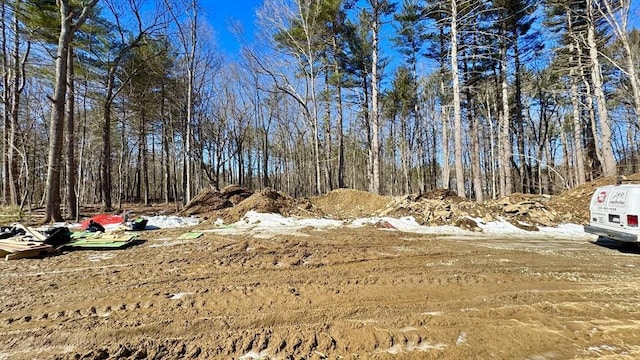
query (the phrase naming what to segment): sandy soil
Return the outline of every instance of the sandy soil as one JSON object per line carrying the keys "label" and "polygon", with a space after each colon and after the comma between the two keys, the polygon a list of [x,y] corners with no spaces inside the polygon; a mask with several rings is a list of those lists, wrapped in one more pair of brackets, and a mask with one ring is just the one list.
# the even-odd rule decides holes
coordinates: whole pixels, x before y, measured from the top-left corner
{"label": "sandy soil", "polygon": [[145,231],[143,243],[121,251],[76,251],[42,259],[0,261],[0,359],[261,359],[570,359],[640,359],[640,258],[636,250],[569,239],[500,239],[481,237],[440,238],[367,227],[326,231],[309,231],[307,237],[279,236],[267,240],[207,233],[197,240],[178,241],[174,239],[186,229]]}

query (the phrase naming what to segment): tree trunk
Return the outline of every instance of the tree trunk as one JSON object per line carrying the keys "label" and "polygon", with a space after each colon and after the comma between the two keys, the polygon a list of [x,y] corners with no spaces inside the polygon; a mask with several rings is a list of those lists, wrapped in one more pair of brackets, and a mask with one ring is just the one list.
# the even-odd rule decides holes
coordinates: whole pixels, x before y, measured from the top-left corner
{"label": "tree trunk", "polygon": [[343,123],[344,122],[343,117],[342,90],[342,76],[337,58],[341,49],[337,42],[336,36],[332,36],[332,44],[334,53],[333,66],[336,77],[337,84],[336,85],[335,99],[337,106],[337,127],[338,151],[338,162],[337,185],[338,188],[345,188],[345,165]]}
{"label": "tree trunk", "polygon": [[497,188],[499,188],[498,181],[496,175],[496,155],[495,151],[494,120],[493,116],[491,96],[487,90],[486,99],[486,114],[489,124],[489,134],[488,138],[490,139],[489,160],[489,167],[491,174],[491,197],[495,199],[498,193]]}
{"label": "tree trunk", "polygon": [[371,22],[372,47],[371,86],[372,90],[371,94],[372,100],[371,118],[372,128],[371,156],[372,176],[369,190],[373,193],[380,194],[381,190],[380,157],[380,130],[379,99],[378,57],[379,45],[379,34],[380,20],[378,12],[378,0],[372,0],[373,14],[373,18]]}
{"label": "tree trunk", "polygon": [[[19,53],[20,51],[20,34],[18,17],[14,13],[13,24],[13,38],[14,46],[11,58],[12,58],[10,70],[13,80],[9,91],[11,99],[10,108],[10,118],[9,122],[7,143],[8,147],[8,157],[7,155],[8,167],[9,204],[18,204],[19,183],[18,174],[18,166],[16,153],[17,147],[17,132],[21,91],[20,84],[22,80],[21,77]],[[16,11],[20,5],[20,1],[18,1],[13,9]]]}
{"label": "tree trunk", "polygon": [[73,47],[70,46],[67,61],[68,66],[67,79],[67,83],[66,122],[66,149],[67,203],[67,211],[69,218],[76,219],[78,214],[78,208],[76,188],[76,176],[77,166],[75,156],[75,95],[74,56]]}
{"label": "tree trunk", "polygon": [[10,203],[9,184],[9,147],[9,134],[11,127],[11,115],[9,109],[10,108],[5,105],[10,103],[9,78],[9,67],[7,47],[8,47],[7,36],[7,16],[7,5],[5,1],[2,1],[1,16],[2,23],[1,27],[2,45],[2,74],[3,72],[2,88],[8,90],[2,92],[2,103],[5,104],[2,108],[3,109],[2,116],[3,135],[2,150],[2,162],[3,166],[2,171],[2,201],[4,205]]}
{"label": "tree trunk", "polygon": [[[448,112],[447,107],[444,103],[441,107],[442,127],[442,144],[443,158],[442,181],[442,186],[445,190],[450,188],[450,170],[449,137],[449,110]],[[441,80],[441,86],[442,94],[444,94],[444,82],[445,81]]]}
{"label": "tree trunk", "polygon": [[517,127],[517,142],[519,162],[519,171],[521,178],[521,182],[519,185],[522,193],[530,193],[531,180],[527,163],[528,161],[525,152],[525,135],[523,111],[521,88],[520,59],[517,30],[513,35],[514,56],[515,94],[515,119]]}
{"label": "tree trunk", "polygon": [[192,197],[192,183],[193,167],[192,154],[193,120],[193,93],[194,69],[190,66],[188,73],[187,107],[187,113],[185,133],[185,153],[184,160],[185,164],[184,177],[184,196],[183,203],[185,204],[189,203]]}
{"label": "tree trunk", "polygon": [[[478,117],[472,110],[474,105],[471,105],[470,113],[470,121],[471,127],[470,131],[471,143],[471,159],[473,182],[475,197],[475,201],[478,203],[482,203],[484,199],[482,175],[480,159],[481,151],[479,140],[479,124]],[[469,99],[470,103],[472,104],[475,102],[471,99]]]}
{"label": "tree trunk", "polygon": [[589,176],[587,176],[587,181],[600,177],[602,173],[601,171],[602,163],[604,162],[601,148],[597,144],[597,140],[599,137],[597,130],[596,118],[593,100],[592,88],[587,76],[585,66],[582,61],[583,57],[582,47],[578,45],[578,67],[583,85],[584,93],[582,96],[588,115],[588,120],[587,127],[582,136],[584,137],[586,133],[590,134],[587,146],[587,151],[585,155],[590,161],[589,167],[590,171]]}
{"label": "tree trunk", "polygon": [[149,184],[147,144],[147,136],[146,129],[147,125],[146,112],[143,106],[141,110],[140,128],[139,139],[139,149],[141,165],[141,173],[140,182],[142,187],[143,203],[148,206],[149,202],[150,192]]}
{"label": "tree trunk", "polygon": [[331,121],[331,99],[329,83],[329,68],[327,65],[327,69],[325,72],[325,86],[324,90],[326,98],[325,101],[325,119],[324,123],[325,127],[324,146],[325,160],[324,158],[325,172],[325,185],[328,192],[334,189],[333,172],[332,149],[332,135],[331,131],[333,127]]}
{"label": "tree trunk", "polygon": [[66,94],[67,68],[68,65],[67,58],[69,54],[69,48],[73,34],[73,30],[71,24],[70,10],[68,0],[60,0],[59,2],[61,21],[61,26],[56,57],[56,71],[54,89],[54,94],[51,100],[52,109],[51,114],[49,139],[50,139],[49,149],[46,191],[46,212],[44,222],[58,222],[63,220],[60,208],[61,201],[60,192],[61,162],[64,122],[64,115]]}
{"label": "tree trunk", "polygon": [[603,175],[609,177],[617,175],[617,166],[612,146],[612,133],[610,121],[608,114],[607,104],[603,89],[602,71],[600,65],[597,45],[595,37],[595,18],[593,12],[593,0],[587,0],[588,22],[588,29],[587,40],[589,48],[589,55],[592,67],[591,71],[594,93],[596,99],[599,123],[601,131],[601,146],[603,158]]}
{"label": "tree trunk", "polygon": [[161,87],[161,97],[160,112],[162,120],[162,150],[164,154],[164,192],[164,201],[167,205],[171,200],[171,157],[169,145],[169,127],[168,120],[165,113],[166,91],[166,86],[163,80]]}
{"label": "tree trunk", "polygon": [[560,139],[562,147],[563,154],[562,159],[563,157],[563,168],[567,170],[565,176],[568,178],[569,182],[567,185],[572,188],[574,187],[574,181],[573,183],[574,176],[571,175],[572,168],[570,162],[570,151],[569,146],[566,135],[564,131],[560,131]]}
{"label": "tree trunk", "polygon": [[[586,182],[586,178],[584,162],[584,150],[582,140],[583,133],[580,109],[578,86],[577,82],[578,82],[574,61],[570,60],[571,66],[570,72],[571,90],[572,115],[573,119],[573,139],[575,152],[577,176],[577,185],[580,185]],[[571,46],[570,52],[574,46],[579,46],[579,43]]]}
{"label": "tree trunk", "polygon": [[459,81],[458,60],[458,53],[457,43],[458,39],[457,32],[457,0],[451,0],[452,15],[451,16],[451,60],[452,74],[454,115],[454,153],[455,161],[456,183],[457,195],[462,198],[466,198],[465,191],[465,183],[463,161],[462,129],[460,89]]}
{"label": "tree trunk", "polygon": [[[21,32],[18,16],[14,13],[13,23],[14,47],[12,55],[12,63],[13,83],[11,89],[11,116],[10,125],[8,133],[8,161],[9,165],[8,169],[10,204],[19,205],[20,189],[18,163],[18,140],[19,112],[21,95],[24,88],[25,81],[24,76],[24,63],[28,55],[30,43],[27,40],[27,52],[23,61],[20,60],[20,48],[21,40],[20,36]],[[17,1],[14,8],[16,12],[21,6],[21,1]]]}
{"label": "tree trunk", "polygon": [[113,100],[114,72],[110,71],[107,88],[107,94],[103,108],[103,113],[102,136],[103,140],[102,157],[102,166],[101,189],[103,209],[106,213],[112,210],[112,178],[111,169],[112,165],[111,150],[111,103]]}
{"label": "tree trunk", "polygon": [[501,51],[501,85],[502,107],[500,126],[499,148],[500,156],[499,154],[500,178],[500,196],[504,197],[510,195],[513,190],[511,172],[511,153],[510,118],[508,96],[507,67],[506,50],[503,44]]}
{"label": "tree trunk", "polygon": [[60,31],[56,56],[56,70],[54,88],[54,94],[51,100],[52,109],[50,127],[47,181],[45,194],[46,210],[44,222],[57,221],[62,221],[60,206],[61,201],[60,194],[61,158],[64,124],[64,116],[66,93],[67,67],[67,59],[74,32],[86,21],[90,11],[97,4],[98,0],[93,0],[84,6],[82,12],[78,17],[75,24],[71,24],[73,19],[68,0],[57,0],[60,12]]}

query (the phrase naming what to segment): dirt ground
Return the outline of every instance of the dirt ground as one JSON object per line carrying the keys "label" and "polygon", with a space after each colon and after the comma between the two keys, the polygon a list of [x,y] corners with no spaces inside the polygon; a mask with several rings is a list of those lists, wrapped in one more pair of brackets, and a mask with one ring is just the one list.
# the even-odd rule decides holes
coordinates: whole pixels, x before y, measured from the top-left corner
{"label": "dirt ground", "polygon": [[[375,215],[412,216],[426,224],[455,224],[479,215],[488,221],[498,218],[531,227],[562,222],[585,223],[590,195],[600,183],[589,184],[555,197],[515,195],[480,205],[466,202],[444,191],[393,199],[351,190],[340,190],[313,199],[294,199],[269,189],[253,193],[237,186],[203,192],[185,210],[165,206],[127,206],[134,213],[199,215],[203,223],[191,228],[142,231],[140,244],[118,251],[74,251],[43,258],[0,261],[0,359],[501,359],[639,359],[640,351],[640,250],[601,240],[595,241],[539,236],[500,238],[480,233],[468,236],[417,235],[373,226],[324,230],[308,230],[261,240],[244,235],[219,235],[209,231],[218,217],[233,223],[250,209],[286,215],[343,219]],[[204,236],[193,240],[176,240],[185,231],[204,231]],[[100,210],[87,208],[87,214]]]}
{"label": "dirt ground", "polygon": [[0,359],[277,359],[617,359],[636,359],[640,357],[640,259],[634,249],[620,248],[604,242],[598,244],[570,239],[500,239],[483,237],[453,238],[418,235],[369,227],[307,232],[308,236],[281,236],[266,240],[208,233],[196,240],[174,240],[186,229],[146,231],[143,243],[121,251],[76,251],[45,258],[0,262]]}

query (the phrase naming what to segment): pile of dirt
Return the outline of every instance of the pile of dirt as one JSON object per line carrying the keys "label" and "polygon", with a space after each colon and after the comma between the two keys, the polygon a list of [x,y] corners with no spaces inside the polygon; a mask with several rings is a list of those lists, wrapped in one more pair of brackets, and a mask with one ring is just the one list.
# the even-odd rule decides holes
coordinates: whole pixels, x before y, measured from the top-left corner
{"label": "pile of dirt", "polygon": [[203,214],[218,210],[229,208],[234,206],[251,196],[254,193],[249,189],[245,187],[237,185],[228,185],[220,191],[212,188],[204,190],[199,194],[190,202],[186,206],[179,214],[182,216],[189,216]]}
{"label": "pile of dirt", "polygon": [[232,223],[237,221],[249,211],[251,210],[262,213],[276,213],[285,216],[300,216],[315,217],[325,215],[313,208],[313,204],[307,199],[295,199],[282,192],[276,191],[270,188],[265,188],[238,202],[235,206],[227,208],[223,210],[209,213],[208,216],[210,219],[217,218],[221,218],[227,223]]}
{"label": "pile of dirt", "polygon": [[368,192],[349,189],[338,189],[332,191],[325,195],[311,198],[311,203],[323,213],[338,219],[348,219],[375,215],[391,201],[391,197],[382,196]]}
{"label": "pile of dirt", "polygon": [[[412,194],[393,198],[362,191],[347,189],[334,190],[325,195],[309,199],[303,198],[297,199],[269,188],[253,193],[249,189],[236,185],[231,185],[220,191],[210,189],[201,193],[182,211],[181,215],[200,215],[204,220],[221,218],[227,223],[238,221],[247,212],[251,210],[267,213],[277,213],[286,216],[317,217],[328,217],[338,219],[350,219],[371,216],[414,217],[420,224],[432,226],[445,225],[455,225],[468,229],[480,230],[476,221],[488,222],[503,219],[518,227],[528,230],[537,230],[539,226],[554,226],[564,223],[586,224],[588,220],[590,198],[597,187],[616,183],[616,177],[610,177],[587,183],[556,196],[540,195],[515,194],[479,204],[462,198],[449,189],[436,189],[424,194]],[[640,181],[640,173],[626,177],[631,181]]]}

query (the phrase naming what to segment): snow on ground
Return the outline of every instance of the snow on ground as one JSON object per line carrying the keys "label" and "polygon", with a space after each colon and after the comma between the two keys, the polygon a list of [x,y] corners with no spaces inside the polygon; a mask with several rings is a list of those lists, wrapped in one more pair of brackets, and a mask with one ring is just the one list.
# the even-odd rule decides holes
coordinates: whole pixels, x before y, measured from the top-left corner
{"label": "snow on ground", "polygon": [[250,211],[239,221],[229,225],[223,225],[221,221],[216,222],[218,228],[205,231],[226,235],[248,235],[260,238],[269,238],[279,235],[291,235],[306,236],[299,230],[306,229],[313,229],[318,230],[341,227],[345,226],[355,228],[366,226],[377,226],[388,231],[399,231],[411,233],[443,235],[448,236],[467,236],[480,237],[487,236],[538,237],[583,240],[592,240],[595,236],[585,233],[582,226],[573,224],[565,224],[554,227],[539,227],[539,231],[527,231],[519,228],[504,220],[484,223],[479,219],[474,219],[482,230],[481,232],[465,230],[454,226],[426,226],[418,224],[413,217],[392,218],[388,217],[373,217],[357,219],[350,221],[343,221],[327,219],[316,219],[285,217],[279,214],[267,214]]}
{"label": "snow on ground", "polygon": [[197,218],[193,217],[164,216],[153,216],[149,217],[143,216],[143,218],[147,219],[147,228],[155,228],[153,227],[162,228],[173,228],[191,226],[196,225],[200,222]]}
{"label": "snow on ground", "polygon": [[[279,214],[259,213],[255,211],[249,211],[240,221],[226,226],[222,220],[215,221],[215,228],[201,231],[216,233],[222,235],[245,235],[266,239],[281,235],[308,236],[301,230],[319,230],[346,227],[356,228],[366,226],[376,226],[387,231],[400,231],[409,233],[428,234],[447,236],[452,236],[456,238],[475,238],[505,236],[512,238],[543,238],[586,240],[595,240],[594,235],[585,233],[581,225],[571,224],[564,224],[554,227],[539,227],[539,231],[527,231],[519,228],[504,220],[485,223],[479,218],[471,219],[476,222],[481,231],[472,231],[449,225],[445,226],[427,226],[421,225],[411,216],[398,218],[386,217],[371,217],[352,220],[336,220],[330,219],[285,217]],[[175,228],[198,225],[199,220],[194,217],[162,216],[146,217],[148,230],[162,228]],[[118,228],[123,224],[105,225],[107,232]],[[70,228],[79,227],[81,224],[71,224]]]}
{"label": "snow on ground", "polygon": [[285,235],[308,236],[299,231],[303,229],[319,229],[336,228],[344,226],[344,221],[325,219],[315,219],[284,217],[279,214],[275,214],[259,213],[252,210],[247,213],[241,220],[228,226],[220,225],[222,222],[216,222],[220,228],[207,231],[223,235],[249,235],[258,238],[271,238],[278,235]]}

